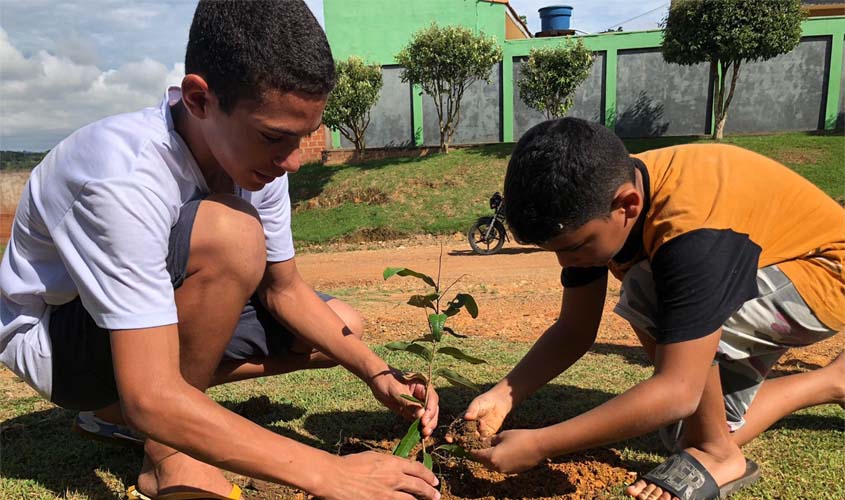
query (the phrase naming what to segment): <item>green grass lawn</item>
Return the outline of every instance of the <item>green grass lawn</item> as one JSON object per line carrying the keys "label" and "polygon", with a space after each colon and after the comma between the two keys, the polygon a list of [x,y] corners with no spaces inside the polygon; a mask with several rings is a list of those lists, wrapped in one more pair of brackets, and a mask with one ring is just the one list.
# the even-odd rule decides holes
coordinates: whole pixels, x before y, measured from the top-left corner
{"label": "green grass lawn", "polygon": [[[477,216],[488,213],[487,197],[500,188],[511,144],[466,149],[422,159],[402,159],[339,167],[306,166],[292,178],[291,194],[297,210],[292,222],[298,242],[317,243],[356,236],[462,232]],[[69,432],[74,413],[49,404],[2,367],[0,371],[0,498],[99,500],[118,497],[126,486],[134,482],[142,457],[136,452],[84,440]],[[363,384],[343,370],[333,369],[237,383],[210,390],[212,397],[231,409],[240,409],[263,394],[270,398],[269,408],[247,416],[277,433],[334,452],[344,436],[366,439],[400,438],[407,425],[380,407]],[[845,422],[841,408],[830,405],[811,408],[785,419],[745,448],[747,455],[759,462],[764,471],[764,480],[731,498],[741,499],[845,499],[845,452]],[[613,397],[652,373],[639,349],[616,346],[604,349],[600,346],[518,408],[510,427],[535,427],[570,418]],[[845,196],[845,142],[842,135],[793,134],[770,136],[729,137],[726,141],[765,154],[790,166],[837,199]],[[472,339],[454,341],[474,355],[487,359],[489,364],[460,368],[463,374],[486,388],[498,381],[529,348],[530,343]],[[656,438],[651,435],[614,445],[624,469],[645,473],[666,456]],[[468,390],[448,387],[441,390],[442,424],[461,413],[474,395]],[[707,142],[702,139],[660,138],[626,142],[632,152],[687,142]],[[415,368],[415,359],[374,346],[378,352],[398,367]],[[608,487],[607,498],[623,498],[621,487]]]}
{"label": "green grass lawn", "polygon": [[[90,499],[115,498],[127,484],[133,484],[140,462],[140,453],[84,440],[69,432],[73,413],[53,407],[28,390],[21,390],[21,383],[9,376],[0,378],[0,416],[3,420],[0,498],[50,499],[55,498]],[[242,382],[211,389],[212,398],[235,410],[265,394],[271,403],[248,417],[275,432],[307,444],[335,452],[344,436],[376,440],[402,437],[407,424],[380,407],[363,384],[341,368],[321,371],[295,373],[269,379]],[[840,475],[845,468],[843,413],[839,407],[830,405],[806,410],[784,420],[745,448],[748,456],[759,462],[764,471],[763,481],[733,497],[739,500],[764,499],[845,499],[845,483]],[[510,427],[536,427],[569,418],[601,403],[648,376],[652,372],[639,348],[621,346],[599,347],[516,409]],[[489,361],[487,365],[457,367],[465,376],[485,387],[497,382],[530,346],[526,343],[475,339],[471,338],[449,342]],[[666,456],[654,434],[612,446],[619,454],[618,466],[643,474]],[[468,389],[448,387],[441,389],[441,422],[446,424],[464,409],[474,395]],[[393,353],[376,346],[376,351],[398,367],[419,369],[419,360],[402,353]],[[607,498],[623,498],[621,487],[607,487]]]}
{"label": "green grass lawn", "polygon": [[[291,178],[291,195],[296,211],[292,221],[295,240],[300,243],[321,243],[337,240],[366,240],[424,233],[439,234],[466,231],[477,217],[488,214],[488,199],[493,192],[501,189],[506,166],[513,144],[497,144],[456,150],[448,155],[440,154],[425,158],[397,159],[370,162],[359,165],[328,167],[314,164],[305,166]],[[845,143],[842,134],[830,135],[803,133],[787,133],[767,136],[729,136],[725,141],[760,153],[780,161],[815,183],[832,197],[842,200],[845,195]],[[632,153],[678,144],[712,142],[707,139],[682,137],[627,140],[626,144]]]}

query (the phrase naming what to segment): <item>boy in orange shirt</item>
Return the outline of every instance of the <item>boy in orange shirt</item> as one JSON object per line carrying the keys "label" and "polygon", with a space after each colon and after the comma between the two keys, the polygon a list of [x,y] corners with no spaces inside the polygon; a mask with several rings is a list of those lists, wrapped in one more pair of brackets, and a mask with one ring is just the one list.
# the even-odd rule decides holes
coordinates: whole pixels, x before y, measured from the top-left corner
{"label": "boy in orange shirt", "polygon": [[491,468],[512,473],[528,469],[543,459],[634,437],[657,429],[673,455],[626,490],[637,499],[719,499],[759,478],[758,466],[744,457],[740,448],[781,418],[803,408],[826,403],[845,404],[845,356],[814,372],[766,380],[770,368],[787,349],[824,340],[845,328],[845,212],[831,198],[794,172],[766,157],[729,145],[685,145],[629,155],[621,141],[603,126],[568,117],[537,125],[520,139],[510,161],[505,181],[506,217],[518,240],[555,252],[563,269],[561,279],[565,288],[560,317],[503,380],[471,403],[464,418],[478,421],[483,435],[497,432],[507,414],[521,401],[576,362],[594,343],[605,300],[608,270],[622,281],[622,293],[615,311],[629,321],[654,364],[654,375],[600,406],[567,421],[535,430],[509,430],[492,437],[492,447],[476,452],[476,457]]}

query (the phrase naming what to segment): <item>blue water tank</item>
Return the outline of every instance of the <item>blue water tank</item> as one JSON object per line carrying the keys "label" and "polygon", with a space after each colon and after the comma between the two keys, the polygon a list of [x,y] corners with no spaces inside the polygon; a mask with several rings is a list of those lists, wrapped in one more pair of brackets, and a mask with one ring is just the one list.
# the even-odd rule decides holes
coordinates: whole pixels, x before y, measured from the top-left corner
{"label": "blue water tank", "polygon": [[570,20],[573,8],[570,6],[558,5],[556,6],[549,6],[539,9],[539,13],[541,21],[541,31],[566,30],[570,30]]}

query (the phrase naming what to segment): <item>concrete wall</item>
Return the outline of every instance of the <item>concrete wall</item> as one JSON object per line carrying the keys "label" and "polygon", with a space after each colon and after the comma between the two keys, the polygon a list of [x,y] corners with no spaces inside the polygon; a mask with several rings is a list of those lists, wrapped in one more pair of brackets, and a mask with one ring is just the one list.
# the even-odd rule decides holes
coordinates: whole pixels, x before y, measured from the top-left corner
{"label": "concrete wall", "polygon": [[[598,122],[603,122],[602,110],[603,106],[603,92],[605,73],[605,52],[597,53],[590,73],[587,78],[577,89],[574,96],[574,103],[565,116],[570,116]],[[513,62],[513,72],[514,90],[513,101],[514,111],[513,128],[514,138],[517,139],[533,126],[545,120],[545,114],[530,107],[523,102],[520,96],[518,83],[522,74],[522,65],[528,58],[521,58]]]}
{"label": "concrete wall", "polygon": [[[461,114],[459,123],[452,139],[452,144],[464,144],[497,142],[501,141],[501,107],[500,103],[501,87],[501,66],[496,64],[493,68],[489,84],[483,81],[477,81],[467,88],[460,106]],[[426,94],[423,98],[423,136],[425,145],[439,145],[439,122],[433,98]]]}
{"label": "concrete wall", "polygon": [[659,49],[619,50],[617,68],[617,110],[615,132],[622,137],[645,137],[669,135],[685,135],[704,134],[709,120],[708,93],[709,85],[709,65],[701,64],[690,66],[671,65],[665,62]]}
{"label": "concrete wall", "polygon": [[[412,146],[414,142],[412,127],[411,86],[407,83],[400,81],[401,66],[388,66],[383,68],[383,86],[379,95],[379,99],[371,110],[371,120],[365,135],[367,148]],[[345,148],[351,148],[355,146],[343,136],[340,145]]]}
{"label": "concrete wall", "polygon": [[823,104],[825,91],[826,58],[830,37],[807,37],[793,51],[766,61],[745,63],[741,68],[734,98],[729,108],[725,133],[816,130],[822,125],[820,117],[824,116]]}

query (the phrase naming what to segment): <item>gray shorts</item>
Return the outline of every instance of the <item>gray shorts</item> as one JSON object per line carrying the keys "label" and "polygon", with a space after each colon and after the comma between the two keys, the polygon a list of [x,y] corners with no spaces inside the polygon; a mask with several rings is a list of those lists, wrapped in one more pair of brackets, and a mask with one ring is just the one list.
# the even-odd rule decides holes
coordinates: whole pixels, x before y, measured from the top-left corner
{"label": "gray shorts", "polygon": [[[728,424],[732,432],[745,425],[744,417],[753,399],[772,367],[789,348],[810,345],[828,338],[838,333],[821,323],[799,294],[787,276],[775,265],[757,270],[758,297],[748,301],[724,323],[715,361],[719,366]],[[646,260],[629,269],[624,278],[620,300],[614,311],[638,329],[656,338],[657,295],[650,265]]]}
{"label": "gray shorts", "polygon": [[[105,407],[118,401],[118,394],[114,377],[109,335],[109,331],[97,326],[78,298],[53,310],[51,316],[49,333],[52,345],[53,381],[52,402],[64,408],[80,410],[92,410]],[[295,339],[294,334],[276,320],[263,306],[255,294],[245,306],[235,330],[223,356],[223,360],[242,360],[272,357],[287,351]],[[183,205],[177,224],[171,230],[166,266],[174,288],[180,287],[185,278],[190,247],[191,232],[200,200],[196,200]],[[326,303],[334,297],[317,292]]]}

